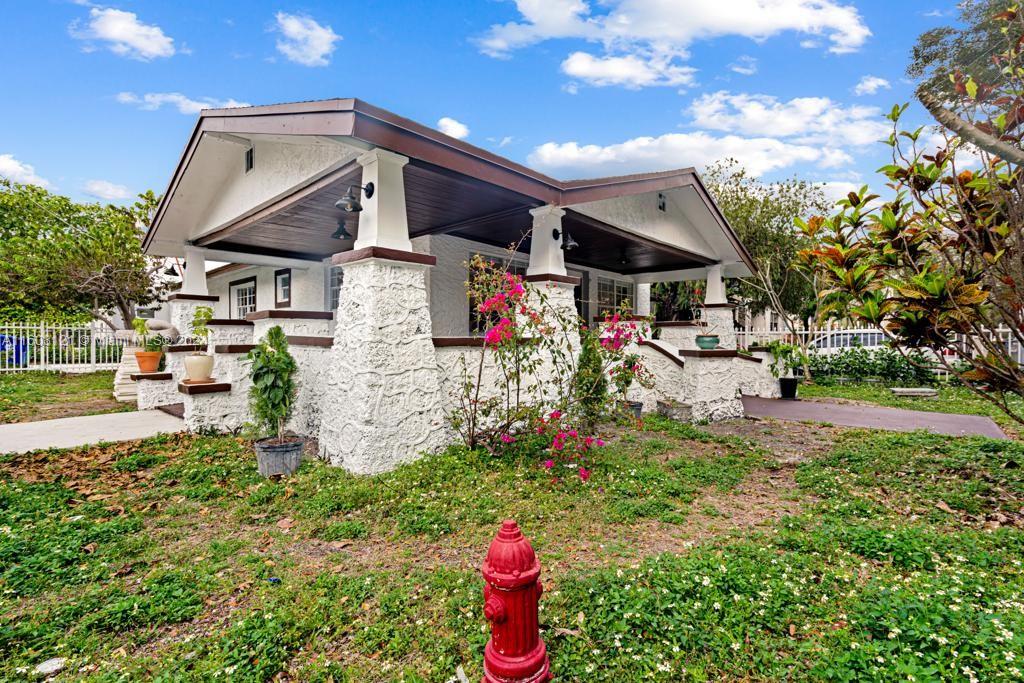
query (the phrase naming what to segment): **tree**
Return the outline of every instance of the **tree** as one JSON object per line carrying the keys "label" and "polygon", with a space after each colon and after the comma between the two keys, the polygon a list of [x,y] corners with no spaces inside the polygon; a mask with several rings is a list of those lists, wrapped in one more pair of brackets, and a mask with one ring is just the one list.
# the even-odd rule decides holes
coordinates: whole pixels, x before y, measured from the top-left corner
{"label": "tree", "polygon": [[[815,217],[801,226],[823,244],[801,254],[828,285],[822,293],[823,309],[834,315],[850,315],[881,328],[903,354],[919,349],[981,396],[1024,425],[1024,416],[1016,413],[1011,397],[1024,397],[1024,373],[1014,349],[1024,345],[1024,183],[1020,166],[986,153],[966,155],[963,139],[951,134],[937,152],[920,143],[923,129],[901,130],[899,123],[907,107],[894,106],[889,116],[894,128],[888,142],[892,150],[892,163],[882,168],[896,197],[884,202],[864,188],[841,202],[839,211],[828,218]],[[1018,40],[994,56],[995,80],[983,82],[959,69],[952,74],[956,87],[948,105],[963,118],[971,118],[1005,143],[1020,149],[1020,136],[1016,132],[1024,87]],[[1014,9],[995,16],[1006,25],[1005,36],[1015,31],[1020,18]]]}
{"label": "tree", "polygon": [[116,329],[109,313],[116,310],[126,323],[134,317],[134,307],[152,302],[159,294],[155,276],[162,263],[143,254],[141,243],[144,228],[148,226],[158,199],[151,191],[142,194],[132,207],[94,204],[80,204],[32,185],[22,185],[0,178],[0,309],[15,308],[43,318],[55,311],[84,313]]}
{"label": "tree", "polygon": [[[804,321],[809,321],[809,331],[813,331],[816,319],[816,284],[813,272],[806,269],[798,257],[800,251],[808,247],[809,236],[794,228],[794,219],[809,213],[828,211],[829,205],[820,186],[796,178],[766,184],[752,177],[735,160],[729,159],[712,165],[704,175],[704,181],[729,222],[751,254],[758,269],[753,277],[738,282],[735,291],[739,299],[748,310],[758,313],[769,309],[775,312],[799,345],[805,358],[812,334],[800,334],[805,328]],[[804,371],[806,378],[811,375],[805,361]]]}

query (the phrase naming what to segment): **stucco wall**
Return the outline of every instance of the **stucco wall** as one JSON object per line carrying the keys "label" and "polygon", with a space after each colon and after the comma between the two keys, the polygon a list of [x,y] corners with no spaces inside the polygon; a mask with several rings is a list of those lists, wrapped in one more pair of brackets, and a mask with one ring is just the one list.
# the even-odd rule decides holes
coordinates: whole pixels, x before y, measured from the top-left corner
{"label": "stucco wall", "polygon": [[[256,305],[258,310],[275,309],[275,272],[279,268],[259,266],[251,266],[207,279],[209,294],[218,296],[219,300],[214,305],[214,317],[219,318],[229,318],[229,284],[235,281],[255,276],[257,280]],[[325,310],[325,290],[326,282],[325,265],[312,262],[307,269],[291,268],[291,304],[289,308],[293,310]]]}
{"label": "stucco wall", "polygon": [[247,174],[244,170],[244,146],[237,145],[238,166],[236,171],[225,174],[224,180],[201,216],[196,222],[193,238],[225,224],[238,217],[275,199],[295,186],[353,156],[351,149],[326,141],[320,141],[309,144],[283,143],[279,141],[257,140],[255,144],[255,168]]}

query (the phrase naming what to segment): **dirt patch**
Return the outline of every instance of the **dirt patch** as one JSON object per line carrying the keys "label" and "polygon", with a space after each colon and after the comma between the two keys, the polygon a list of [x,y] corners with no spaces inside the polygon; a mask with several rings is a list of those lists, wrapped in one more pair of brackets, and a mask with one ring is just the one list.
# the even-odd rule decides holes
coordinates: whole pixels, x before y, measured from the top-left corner
{"label": "dirt patch", "polygon": [[736,436],[750,440],[770,453],[780,465],[794,464],[829,452],[839,435],[848,429],[840,427],[831,427],[770,419],[745,418],[738,420],[732,420],[715,423],[704,427],[709,432],[720,435]]}

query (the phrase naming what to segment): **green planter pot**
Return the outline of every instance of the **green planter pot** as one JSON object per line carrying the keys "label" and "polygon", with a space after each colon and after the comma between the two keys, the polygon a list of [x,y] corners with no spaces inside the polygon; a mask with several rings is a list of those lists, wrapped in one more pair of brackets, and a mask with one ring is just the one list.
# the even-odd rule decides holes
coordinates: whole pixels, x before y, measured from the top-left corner
{"label": "green planter pot", "polygon": [[718,335],[696,335],[696,343],[699,348],[703,350],[711,350],[718,347],[720,340]]}

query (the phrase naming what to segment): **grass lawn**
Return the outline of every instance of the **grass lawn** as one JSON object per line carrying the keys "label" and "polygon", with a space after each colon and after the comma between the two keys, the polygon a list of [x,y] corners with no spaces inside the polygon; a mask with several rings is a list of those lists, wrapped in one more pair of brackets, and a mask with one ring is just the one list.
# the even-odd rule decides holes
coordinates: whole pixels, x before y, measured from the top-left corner
{"label": "grass lawn", "polygon": [[93,373],[77,374],[65,374],[45,372],[0,373],[0,424],[33,421],[75,416],[134,410],[136,405],[116,402],[112,397],[114,371],[102,371]]}
{"label": "grass lawn", "polygon": [[[1021,430],[1021,426],[989,402],[962,386],[950,386],[938,385],[939,396],[932,398],[906,397],[898,397],[892,394],[890,386],[877,383],[853,383],[828,385],[800,383],[799,392],[800,398],[836,398],[854,401],[860,401],[879,405],[925,411],[989,416],[1005,430],[1010,429],[1016,436]],[[1015,406],[1020,414],[1024,414],[1024,404],[1019,400],[1013,400],[1010,404]]]}
{"label": "grass lawn", "polygon": [[479,680],[485,631],[479,566],[502,517],[515,516],[539,552],[545,585],[541,621],[557,679],[567,681],[702,680],[1018,680],[1024,665],[1024,445],[1013,441],[870,432],[743,421],[699,429],[652,417],[641,432],[618,433],[599,451],[587,484],[567,470],[557,479],[538,465],[454,449],[377,477],[359,477],[310,461],[289,481],[271,482],[258,477],[248,443],[229,437],[175,436],[107,447],[0,457],[0,679],[22,679],[49,657],[67,657],[64,680],[110,681],[157,680],[446,681],[461,664],[471,680]]}

